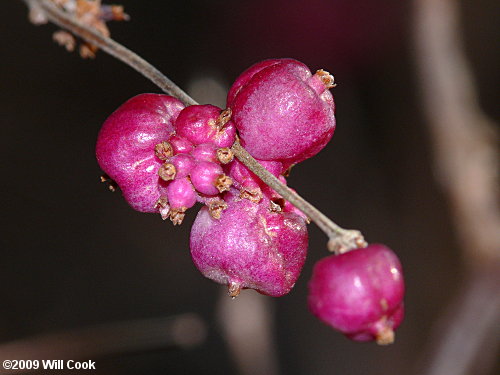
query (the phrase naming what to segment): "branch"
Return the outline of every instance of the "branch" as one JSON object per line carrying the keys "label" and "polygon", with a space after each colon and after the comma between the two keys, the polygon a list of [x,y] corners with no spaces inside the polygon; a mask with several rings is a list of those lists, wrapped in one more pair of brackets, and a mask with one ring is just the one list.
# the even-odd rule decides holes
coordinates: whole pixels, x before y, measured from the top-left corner
{"label": "branch", "polygon": [[187,105],[194,105],[198,103],[187,94],[184,91],[152,65],[135,53],[112,39],[103,35],[92,28],[80,22],[66,12],[58,7],[50,0],[23,0],[31,10],[35,9],[38,12],[43,12],[43,16],[51,22],[62,28],[67,30],[84,40],[98,47],[117,59],[128,65],[144,76],[166,93],[177,98]]}
{"label": "branch", "polygon": [[[194,105],[198,103],[148,62],[130,50],[110,38],[79,22],[66,12],[57,7],[49,0],[23,0],[32,10],[36,10],[39,14],[55,24],[71,32],[86,41],[94,45],[133,68],[150,80],[166,93],[178,98],[187,105]],[[340,253],[359,247],[363,247],[367,245],[361,233],[356,230],[346,230],[337,225],[313,206],[281,182],[254,159],[237,141],[232,148],[235,156],[249,169],[254,173],[265,183],[300,210],[321,228],[320,229],[329,237],[328,250]]]}

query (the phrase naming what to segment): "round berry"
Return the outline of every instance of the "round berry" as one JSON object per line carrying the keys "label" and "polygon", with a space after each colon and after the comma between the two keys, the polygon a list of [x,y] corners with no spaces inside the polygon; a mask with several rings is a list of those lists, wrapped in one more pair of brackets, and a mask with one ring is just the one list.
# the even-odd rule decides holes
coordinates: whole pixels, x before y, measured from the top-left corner
{"label": "round berry", "polygon": [[404,295],[404,283],[401,265],[395,253],[384,245],[372,244],[365,248],[356,249],[340,255],[329,256],[316,263],[309,285],[309,293],[308,302],[311,312],[324,322],[356,341],[368,341],[375,340],[380,344],[388,344],[394,341],[394,331],[400,324],[404,315],[403,299]]}
{"label": "round berry", "polygon": [[231,192],[225,195],[227,207],[218,219],[213,218],[207,207],[203,207],[198,214],[191,230],[190,244],[192,257],[196,266],[204,276],[217,282],[228,286],[230,296],[236,296],[242,288],[250,288],[271,296],[281,296],[289,292],[299,276],[306,257],[308,238],[306,224],[302,218],[292,213],[269,211],[269,200],[257,204],[245,199],[240,199]]}
{"label": "round berry", "polygon": [[198,192],[208,195],[215,195],[224,191],[228,191],[231,184],[232,184],[232,180],[225,176],[220,165],[212,162],[203,161],[196,163],[196,166],[192,169],[190,177],[193,185]]}
{"label": "round berry", "polygon": [[305,65],[293,59],[281,59],[264,61],[244,72],[234,83],[228,95],[228,106],[232,111],[232,117],[240,136],[242,144],[253,157],[262,160],[277,160],[289,163],[297,163],[314,155],[324,148],[332,136],[335,128],[334,104],[332,96],[328,89],[333,85],[333,77],[324,71],[319,71],[313,75]]}

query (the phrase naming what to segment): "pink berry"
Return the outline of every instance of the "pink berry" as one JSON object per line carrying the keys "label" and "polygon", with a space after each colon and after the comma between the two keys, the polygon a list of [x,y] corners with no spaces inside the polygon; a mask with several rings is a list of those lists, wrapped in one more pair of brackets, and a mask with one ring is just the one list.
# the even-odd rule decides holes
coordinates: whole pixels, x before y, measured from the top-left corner
{"label": "pink berry", "polygon": [[215,195],[228,190],[232,183],[232,180],[225,175],[220,165],[212,162],[200,161],[193,168],[190,175],[191,181],[196,190],[201,193],[207,195]]}
{"label": "pink berry", "polygon": [[186,210],[192,207],[196,203],[197,199],[196,193],[192,185],[187,177],[183,177],[169,182],[166,188],[166,193],[169,209],[169,215],[174,225],[181,224],[184,218]]}
{"label": "pink berry", "polygon": [[206,144],[201,144],[196,147],[191,153],[191,154],[195,160],[201,161],[218,162],[217,155],[217,150],[216,146],[212,143],[204,143]]}
{"label": "pink berry", "polygon": [[[223,128],[218,131],[213,142],[216,147],[221,148],[227,147],[231,147],[235,141],[236,137],[236,129],[235,125],[233,121],[229,121],[223,125]],[[225,110],[231,113],[231,111]],[[223,119],[222,122],[226,120]]]}
{"label": "pink berry", "polygon": [[289,163],[297,163],[314,155],[324,148],[332,136],[335,128],[334,105],[333,98],[328,88],[333,86],[333,77],[324,71],[319,71],[313,75],[305,65],[293,59],[266,60],[246,71],[235,81],[228,95],[228,106],[232,111],[232,118],[240,135],[243,146],[256,158],[262,160],[277,160]]}
{"label": "pink berry", "polygon": [[205,206],[200,210],[191,230],[190,244],[192,257],[196,266],[204,276],[217,282],[228,286],[230,295],[235,296],[244,288],[252,288],[263,294],[277,297],[289,293],[299,276],[306,257],[308,237],[305,221],[293,213],[269,211],[269,201],[263,200],[258,204],[245,199],[239,199],[232,192],[224,196],[228,206],[222,213],[220,219],[214,219]]}
{"label": "pink berry", "polygon": [[175,124],[177,135],[186,139],[196,145],[207,143],[213,143],[218,147],[230,147],[234,141],[235,135],[235,130],[234,126],[230,121],[230,111],[221,111],[221,109],[212,105],[192,105],[184,109],[179,115]]}
{"label": "pink berry", "polygon": [[98,136],[96,148],[96,156],[99,164],[103,171],[119,185],[127,202],[136,210],[144,212],[156,212],[156,203],[161,195],[158,188],[158,168],[162,165],[163,161],[155,155],[155,146],[168,138],[174,130],[174,122],[184,105],[180,101],[170,96],[155,94],[141,94],[127,101],[108,117],[101,129]]}
{"label": "pink berry", "polygon": [[169,162],[175,167],[176,173],[175,178],[182,178],[187,176],[190,174],[196,163],[192,156],[188,154],[179,154],[170,158]]}
{"label": "pink berry", "polygon": [[316,263],[309,285],[309,293],[308,302],[311,312],[324,322],[356,341],[369,341],[376,340],[380,344],[388,344],[393,342],[395,329],[400,325],[404,315],[403,299],[404,295],[404,284],[401,264],[393,251],[383,245],[373,244],[365,248],[358,249],[339,255],[328,256]]}
{"label": "pink berry", "polygon": [[174,154],[182,154],[189,153],[193,150],[193,146],[194,147],[192,143],[186,139],[177,135],[173,135],[169,138],[168,142],[171,144],[173,151]]}

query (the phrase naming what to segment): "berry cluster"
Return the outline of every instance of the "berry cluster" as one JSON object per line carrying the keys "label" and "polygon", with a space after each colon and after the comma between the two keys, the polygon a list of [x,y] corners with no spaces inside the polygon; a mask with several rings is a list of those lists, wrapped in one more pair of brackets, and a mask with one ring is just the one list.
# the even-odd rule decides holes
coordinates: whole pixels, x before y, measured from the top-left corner
{"label": "berry cluster", "polygon": [[220,196],[232,186],[232,179],[224,173],[221,164],[230,161],[230,151],[228,147],[234,143],[236,132],[234,125],[230,120],[230,110],[223,110],[211,105],[199,105],[186,107],[178,100],[167,95],[151,94],[143,94],[130,99],[119,108],[106,120],[99,134],[96,150],[98,162],[107,175],[119,185],[127,202],[135,209],[142,212],[159,212],[164,219],[169,218],[175,224],[181,224],[187,209],[193,206],[198,201],[208,205],[214,217],[220,217],[220,210],[226,206]]}
{"label": "berry cluster", "polygon": [[[186,211],[197,202],[204,204],[192,225],[190,243],[192,259],[202,274],[208,278],[228,286],[230,295],[234,297],[244,288],[251,288],[269,296],[281,296],[289,292],[298,278],[306,258],[308,237],[307,228],[308,218],[263,182],[233,155],[231,147],[238,136],[241,143],[253,157],[285,185],[285,176],[290,167],[318,153],[330,140],[335,129],[334,102],[329,89],[334,86],[333,76],[321,69],[313,75],[304,64],[292,59],[275,59],[261,62],[251,67],[239,76],[229,91],[226,110],[210,105],[195,105],[186,107],[178,100],[167,95],[145,94],[136,96],[125,103],[106,120],[99,134],[96,153],[99,164],[109,177],[119,185],[127,202],[138,211],[160,213],[163,219],[169,218],[175,224],[181,224]],[[390,333],[402,319],[403,284],[400,267],[394,254],[388,248],[373,245],[366,248],[326,258],[317,265],[311,283],[310,308],[317,316],[356,340],[376,339],[382,343],[390,341]]]}

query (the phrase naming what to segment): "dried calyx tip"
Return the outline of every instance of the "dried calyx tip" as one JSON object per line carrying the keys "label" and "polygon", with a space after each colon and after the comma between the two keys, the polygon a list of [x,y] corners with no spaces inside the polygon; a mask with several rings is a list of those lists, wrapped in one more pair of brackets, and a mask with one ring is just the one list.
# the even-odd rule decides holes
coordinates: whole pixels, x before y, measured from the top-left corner
{"label": "dried calyx tip", "polygon": [[239,284],[234,282],[230,282],[228,286],[228,295],[233,299],[239,295],[241,291],[241,288]]}
{"label": "dried calyx tip", "polygon": [[243,199],[247,199],[254,203],[258,203],[262,200],[263,194],[260,188],[256,188],[251,190],[243,189],[240,192],[239,197]]}
{"label": "dried calyx tip", "polygon": [[176,173],[176,169],[174,165],[170,163],[163,163],[158,170],[158,174],[161,179],[165,181],[170,181],[174,179],[175,179]]}
{"label": "dried calyx tip", "polygon": [[217,158],[221,164],[227,164],[229,163],[234,159],[234,155],[233,151],[229,148],[227,147],[223,147],[225,148],[221,148],[217,149]]}
{"label": "dried calyx tip", "polygon": [[118,186],[116,182],[110,178],[107,174],[104,174],[100,176],[100,179],[101,183],[108,183],[108,188],[111,192],[115,192],[117,190]]}
{"label": "dried calyx tip", "polygon": [[172,209],[171,208],[169,213],[170,219],[174,226],[182,224],[183,221],[185,216],[185,213],[187,209],[186,207],[182,207],[180,208]]}
{"label": "dried calyx tip", "polygon": [[216,200],[218,201],[211,202],[208,207],[209,209],[210,215],[215,219],[220,219],[223,211],[227,208],[227,204],[225,201],[221,200]]}
{"label": "dried calyx tip", "polygon": [[165,141],[163,141],[155,146],[155,154],[160,160],[164,160],[164,161],[173,156],[173,149],[170,143]]}
{"label": "dried calyx tip", "polygon": [[393,343],[395,339],[395,334],[392,328],[388,327],[386,327],[380,331],[376,336],[376,343],[379,345],[388,345]]}
{"label": "dried calyx tip", "polygon": [[327,89],[329,89],[334,87],[338,84],[335,83],[334,76],[328,72],[322,69],[321,69],[317,71],[316,74],[320,79],[323,83]]}
{"label": "dried calyx tip", "polygon": [[231,108],[227,108],[221,112],[216,122],[216,126],[220,129],[224,127],[226,123],[230,120],[232,115],[232,111]]}
{"label": "dried calyx tip", "polygon": [[233,183],[233,181],[229,176],[222,174],[216,179],[215,186],[218,190],[221,193],[227,191],[229,191],[230,187]]}

